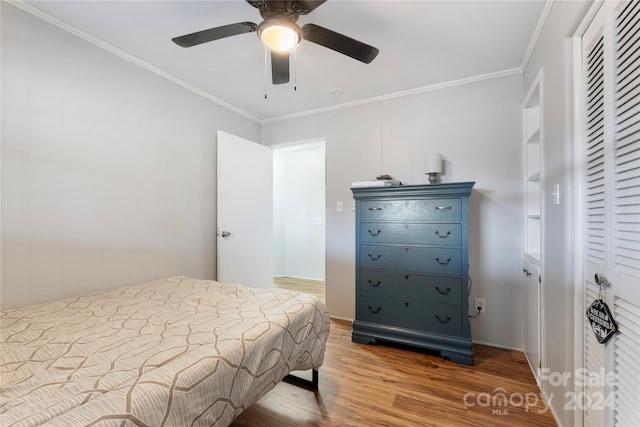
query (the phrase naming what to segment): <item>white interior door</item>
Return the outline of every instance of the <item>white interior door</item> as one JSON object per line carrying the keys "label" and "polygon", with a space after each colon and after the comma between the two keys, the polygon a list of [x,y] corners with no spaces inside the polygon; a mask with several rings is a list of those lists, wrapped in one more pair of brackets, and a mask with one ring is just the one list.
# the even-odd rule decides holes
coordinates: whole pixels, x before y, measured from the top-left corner
{"label": "white interior door", "polygon": [[269,288],[273,286],[273,192],[272,188],[273,172],[272,152],[270,148],[219,130],[217,136],[218,175],[217,200],[217,280],[226,283],[238,283],[254,287]]}
{"label": "white interior door", "polygon": [[[640,394],[640,85],[640,1],[622,3],[604,2],[599,12],[583,37],[583,56],[585,99],[585,142],[582,148],[585,165],[582,169],[584,232],[584,310],[602,296],[618,325],[618,332],[603,344],[597,340],[589,322],[584,320],[584,366],[589,376],[584,385],[585,392],[577,403],[584,408],[584,424],[591,426],[636,426],[640,420],[640,406],[637,399]],[[595,274],[608,279],[595,281]]]}

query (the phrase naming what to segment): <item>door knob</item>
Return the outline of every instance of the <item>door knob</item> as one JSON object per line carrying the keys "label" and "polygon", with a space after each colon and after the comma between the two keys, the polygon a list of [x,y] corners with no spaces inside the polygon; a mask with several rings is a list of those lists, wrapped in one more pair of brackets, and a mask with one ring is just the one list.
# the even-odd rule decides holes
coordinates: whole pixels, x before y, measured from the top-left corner
{"label": "door knob", "polygon": [[607,287],[611,286],[611,284],[605,276],[598,273],[596,273],[595,276],[595,280],[598,286],[603,287]]}
{"label": "door knob", "polygon": [[224,238],[230,237],[231,233],[227,231],[222,231],[221,236]]}

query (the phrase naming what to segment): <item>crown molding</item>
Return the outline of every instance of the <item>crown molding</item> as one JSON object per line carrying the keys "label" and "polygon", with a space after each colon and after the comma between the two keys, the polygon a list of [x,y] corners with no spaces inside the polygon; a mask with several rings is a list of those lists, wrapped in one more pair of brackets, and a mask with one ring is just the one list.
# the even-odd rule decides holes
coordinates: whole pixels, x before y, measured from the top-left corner
{"label": "crown molding", "polygon": [[474,83],[478,82],[522,73],[522,68],[519,67],[470,77],[426,86],[405,91],[397,92],[389,94],[336,105],[272,118],[262,120],[260,124],[265,124],[295,118],[357,106],[384,101],[443,89],[458,86]]}
{"label": "crown molding", "polygon": [[260,124],[260,120],[254,116],[203,91],[161,70],[154,66],[131,55],[83,31],[47,14],[21,0],[3,0],[12,5],[59,28],[97,46],[119,57],[178,85],[221,106],[245,117]]}
{"label": "crown molding", "polygon": [[45,13],[21,0],[0,0],[4,1],[63,30],[95,45],[125,60],[143,68],[225,108],[262,125],[275,122],[363,105],[449,88],[522,73],[537,43],[554,0],[547,0],[533,36],[529,44],[522,66],[504,70],[426,86],[408,90],[326,107],[280,116],[264,119],[260,119],[244,111],[161,70],[156,67],[129,54],[81,30]]}
{"label": "crown molding", "polygon": [[554,2],[554,0],[546,0],[544,7],[526,51],[521,68],[524,72],[530,60],[534,50],[538,42],[547,19],[549,15]]}

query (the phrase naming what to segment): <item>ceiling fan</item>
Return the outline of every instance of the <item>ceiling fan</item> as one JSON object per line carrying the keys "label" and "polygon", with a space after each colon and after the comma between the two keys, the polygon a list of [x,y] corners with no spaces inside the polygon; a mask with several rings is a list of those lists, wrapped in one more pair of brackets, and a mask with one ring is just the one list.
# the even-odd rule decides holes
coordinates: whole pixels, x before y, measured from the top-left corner
{"label": "ceiling fan", "polygon": [[182,47],[189,47],[216,40],[245,33],[256,32],[261,41],[271,50],[272,84],[281,84],[289,82],[289,52],[303,39],[331,49],[367,64],[373,60],[379,52],[377,48],[320,26],[309,23],[300,28],[296,23],[299,16],[309,14],[327,0],[245,0],[252,6],[258,9],[263,20],[259,25],[252,22],[241,22],[213,28],[173,38],[173,42]]}

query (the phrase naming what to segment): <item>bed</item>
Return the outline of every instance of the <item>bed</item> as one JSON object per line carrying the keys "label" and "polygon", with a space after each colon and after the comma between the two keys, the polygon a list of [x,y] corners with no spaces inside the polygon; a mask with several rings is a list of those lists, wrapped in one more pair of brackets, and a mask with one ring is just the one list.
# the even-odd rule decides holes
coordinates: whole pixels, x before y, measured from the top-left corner
{"label": "bed", "polygon": [[173,277],[143,284],[6,311],[0,317],[1,352],[0,369],[0,426],[50,425],[55,426],[226,426],[246,408],[265,394],[293,370],[317,370],[322,364],[329,331],[329,315],[323,303],[311,295],[279,289],[260,289],[181,277]]}

